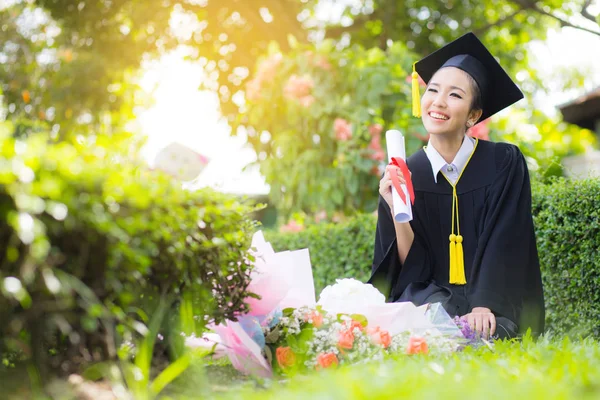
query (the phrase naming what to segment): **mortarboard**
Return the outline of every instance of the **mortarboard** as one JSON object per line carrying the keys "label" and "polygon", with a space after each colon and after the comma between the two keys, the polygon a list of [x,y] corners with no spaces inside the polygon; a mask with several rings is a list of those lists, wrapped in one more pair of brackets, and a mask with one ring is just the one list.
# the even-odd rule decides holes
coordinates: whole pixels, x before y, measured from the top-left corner
{"label": "mortarboard", "polygon": [[474,78],[480,89],[482,97],[483,111],[480,122],[518,101],[524,97],[522,92],[479,39],[472,33],[468,33],[427,56],[413,65],[413,94],[413,115],[420,117],[420,97],[418,83],[418,76],[422,78],[427,84],[437,70],[443,67],[455,67],[464,71]]}

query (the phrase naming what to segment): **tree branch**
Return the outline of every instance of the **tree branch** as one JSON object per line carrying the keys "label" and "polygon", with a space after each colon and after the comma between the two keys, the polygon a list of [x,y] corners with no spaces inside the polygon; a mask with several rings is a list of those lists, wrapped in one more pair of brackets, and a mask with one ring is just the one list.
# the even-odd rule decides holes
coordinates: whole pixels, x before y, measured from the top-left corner
{"label": "tree branch", "polygon": [[478,28],[473,30],[473,32],[477,35],[484,33],[484,32],[493,27],[501,24],[508,20],[509,20],[513,18],[518,14],[523,11],[524,11],[524,8],[521,8],[512,13],[512,14],[504,16],[505,17],[500,18],[494,22]]}
{"label": "tree branch", "polygon": [[[544,10],[539,7],[534,1],[526,0],[513,0],[512,2],[520,6],[524,9],[530,9],[536,12],[554,19],[560,22],[561,26],[566,26],[581,30],[595,35],[600,36],[600,31],[595,31],[582,26],[577,25],[570,22],[562,18]],[[585,2],[588,3],[588,1]]]}
{"label": "tree branch", "polygon": [[592,1],[593,0],[586,0],[582,7],[581,14],[582,16],[591,21],[596,22],[596,18],[592,15],[591,15],[587,9],[591,5]]}
{"label": "tree branch", "polygon": [[562,26],[567,26],[600,36],[600,32],[592,30],[582,26],[576,25],[564,19],[545,11],[541,9],[536,6],[535,5],[533,9],[537,12],[550,17],[560,22]]}

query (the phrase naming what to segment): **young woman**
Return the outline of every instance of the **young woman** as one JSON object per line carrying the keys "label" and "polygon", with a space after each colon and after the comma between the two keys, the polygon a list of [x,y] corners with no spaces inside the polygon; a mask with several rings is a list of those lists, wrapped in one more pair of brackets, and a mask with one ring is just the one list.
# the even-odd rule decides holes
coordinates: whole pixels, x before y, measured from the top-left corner
{"label": "young woman", "polygon": [[379,186],[380,197],[372,276],[370,282],[389,295],[389,301],[411,301],[418,305],[440,301],[451,316],[466,316],[472,327],[485,336],[512,337],[529,329],[536,335],[544,330],[544,304],[540,270],[531,211],[531,191],[527,165],[519,149],[513,145],[475,140],[465,134],[468,128],[523,98],[523,94],[474,34],[469,33],[415,64],[415,69],[428,86],[419,103],[423,124],[430,136],[429,144],[407,159],[415,192],[413,219],[410,223],[398,223],[393,220],[391,174],[397,174],[403,183],[403,178],[397,167],[388,166]]}

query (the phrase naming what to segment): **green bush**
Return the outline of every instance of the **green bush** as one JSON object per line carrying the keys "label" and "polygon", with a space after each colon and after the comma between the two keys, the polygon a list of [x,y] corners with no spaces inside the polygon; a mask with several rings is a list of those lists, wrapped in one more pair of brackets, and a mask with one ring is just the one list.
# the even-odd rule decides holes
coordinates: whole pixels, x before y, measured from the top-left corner
{"label": "green bush", "polygon": [[[547,313],[547,329],[563,334],[600,336],[600,258],[597,253],[600,248],[600,180],[574,181],[558,180],[548,185],[537,184],[533,186],[533,211],[544,284]],[[282,233],[269,232],[265,235],[277,251],[309,247],[317,294],[327,285],[334,283],[336,278],[352,277],[365,281],[370,275],[375,235],[376,217],[370,214],[358,216],[343,223],[314,225],[299,233]]]}
{"label": "green bush", "polygon": [[[186,298],[187,315],[208,315],[218,320],[233,316],[247,307],[243,302],[249,280],[249,264],[243,261],[254,225],[248,218],[251,207],[230,197],[207,190],[194,192],[183,190],[180,184],[162,173],[151,171],[135,160],[138,148],[127,135],[95,136],[73,142],[50,143],[44,134],[16,140],[8,134],[0,132],[0,309],[0,336],[4,350],[20,350],[25,358],[33,357],[38,367],[51,366],[67,371],[75,364],[113,358],[120,344],[148,331],[147,324],[159,299],[169,299],[170,304]],[[199,319],[197,329],[207,321]]]}
{"label": "green bush", "polygon": [[546,301],[548,327],[562,334],[592,334],[596,337],[600,337],[600,258],[598,254],[600,247],[600,180],[571,181],[560,179],[548,185],[535,186],[533,206],[537,237],[537,242],[542,268]]}

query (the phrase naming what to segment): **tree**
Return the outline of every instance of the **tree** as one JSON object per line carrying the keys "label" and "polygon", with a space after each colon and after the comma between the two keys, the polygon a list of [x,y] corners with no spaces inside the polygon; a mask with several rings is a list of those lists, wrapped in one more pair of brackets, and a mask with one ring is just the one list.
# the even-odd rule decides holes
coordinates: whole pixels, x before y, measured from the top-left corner
{"label": "tree", "polygon": [[[328,36],[350,35],[349,44],[340,50],[340,41],[314,47],[299,47],[281,55],[274,48],[259,62],[247,85],[245,107],[236,122],[245,127],[248,134],[248,141],[256,152],[261,171],[271,188],[270,198],[284,218],[295,212],[314,214],[334,210],[348,213],[373,210],[377,199],[376,183],[380,172],[376,167],[385,162],[381,132],[388,128],[401,129],[407,140],[407,154],[413,153],[428,139],[420,121],[410,117],[410,67],[413,62],[463,33],[456,21],[468,21],[494,54],[501,59],[511,75],[519,77],[520,85],[528,95],[543,88],[529,64],[526,45],[530,40],[544,38],[548,24],[555,24],[554,20],[514,6],[511,2],[489,3],[483,4],[465,1],[455,6],[449,3],[446,15],[434,10],[439,2],[405,2],[377,1],[372,10],[347,7],[345,24],[325,28]],[[542,178],[560,173],[559,156],[583,151],[592,141],[591,134],[563,125],[534,109],[534,104],[526,100],[516,107],[509,118],[502,119],[494,118],[494,123],[480,125],[492,138],[520,144],[531,165],[539,171]],[[326,74],[318,65],[328,65]]]}
{"label": "tree", "polygon": [[131,0],[84,0],[76,2],[65,0],[37,0],[31,3],[21,0],[0,11],[0,23],[7,28],[2,30],[0,54],[2,90],[9,117],[14,120],[44,120],[63,127],[76,125],[77,120],[97,129],[121,123],[131,118],[133,108],[139,100],[135,98],[135,78],[143,59],[157,56],[182,45],[190,47],[190,58],[203,63],[209,79],[204,86],[220,94],[224,112],[232,114],[237,109],[231,97],[240,90],[249,70],[271,41],[276,41],[285,49],[290,34],[302,40],[307,36],[297,16],[304,6],[299,0],[258,0],[254,1],[226,0],[150,0],[142,2]]}
{"label": "tree", "polygon": [[[326,37],[338,39],[345,34],[349,34],[355,42],[359,42],[367,47],[376,46],[386,48],[390,40],[400,40],[406,42],[418,52],[424,55],[457,37],[463,30],[470,30],[479,35],[490,34],[490,43],[494,38],[504,42],[510,34],[516,43],[528,42],[527,37],[534,38],[541,34],[553,23],[573,27],[600,36],[599,16],[590,14],[591,0],[581,0],[566,2],[555,0],[541,2],[534,0],[507,0],[466,1],[445,0],[441,1],[418,0],[399,1],[389,0],[360,1],[361,7],[356,6],[356,2],[347,4],[343,13],[351,23],[334,23],[326,26]],[[323,0],[310,0],[313,7]],[[503,49],[506,54],[512,51],[512,47]],[[498,48],[495,54],[502,54],[502,48]]]}
{"label": "tree", "polygon": [[[242,95],[251,70],[259,56],[265,53],[269,42],[274,41],[286,52],[290,35],[301,42],[307,42],[311,33],[322,28],[314,23],[315,9],[326,0],[149,0],[142,3],[134,0],[36,0],[32,2],[18,0],[0,12],[0,21],[7,29],[2,29],[1,70],[2,86],[10,117],[47,120],[64,128],[69,125],[80,130],[93,123],[96,129],[122,123],[132,117],[132,108],[142,100],[136,97],[135,77],[142,61],[183,45],[189,47],[190,58],[204,65],[208,78],[202,87],[219,93],[223,113],[231,121],[240,109]],[[548,25],[564,24],[599,34],[600,30],[590,12],[590,0],[536,2],[531,0],[495,1],[372,0],[350,2],[344,12],[344,24],[325,23],[326,36],[337,39],[349,34],[352,43],[385,49],[391,41],[401,41],[419,55],[427,54],[470,29],[481,36],[499,58],[512,58],[511,73],[527,66],[527,55],[523,45],[533,39],[543,39]],[[19,29],[28,15],[44,16],[43,21],[28,29]]]}

